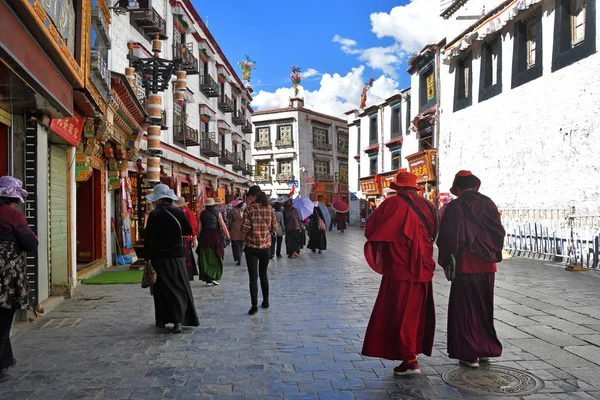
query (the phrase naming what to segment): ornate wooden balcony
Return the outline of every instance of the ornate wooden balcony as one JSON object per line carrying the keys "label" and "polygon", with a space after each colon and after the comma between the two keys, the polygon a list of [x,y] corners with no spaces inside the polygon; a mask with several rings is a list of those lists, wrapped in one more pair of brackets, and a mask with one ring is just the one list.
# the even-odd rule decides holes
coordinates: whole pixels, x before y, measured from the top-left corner
{"label": "ornate wooden balcony", "polygon": [[271,181],[271,177],[269,173],[264,173],[262,174],[254,175],[254,176],[253,180],[256,182],[269,182]]}
{"label": "ornate wooden balcony", "polygon": [[253,133],[253,126],[250,120],[247,120],[245,124],[242,128],[242,132],[245,133]]}
{"label": "ornate wooden balcony", "polygon": [[246,164],[244,159],[242,157],[242,153],[237,153],[235,157],[235,161],[233,165],[233,170],[236,171],[242,171],[246,168]]}
{"label": "ornate wooden balcony", "polygon": [[314,141],[313,144],[313,148],[318,150],[331,151],[332,149],[332,145],[329,143],[328,143],[321,141]]}
{"label": "ornate wooden balcony", "polygon": [[185,49],[182,59],[182,69],[187,72],[187,75],[195,75],[199,74],[199,64],[198,59],[194,56],[193,51],[193,43],[186,43],[184,44],[174,44],[173,49],[174,58],[179,58],[181,55],[181,48]]}
{"label": "ornate wooden balcony", "polygon": [[155,34],[159,33],[159,38],[163,40],[167,39],[166,30],[166,21],[160,16],[158,12],[152,8],[143,10],[129,12],[130,18],[130,22],[141,29],[142,33],[150,40],[154,39]]}
{"label": "ornate wooden balcony", "polygon": [[223,164],[234,164],[235,162],[235,158],[233,152],[232,152],[228,150],[223,150],[225,151],[222,151],[219,158],[219,162]]}
{"label": "ornate wooden balcony", "polygon": [[201,136],[200,145],[200,151],[203,156],[208,157],[216,157],[220,155],[220,148],[218,143],[215,138],[215,133],[205,133]]}
{"label": "ornate wooden balcony", "polygon": [[232,120],[233,124],[238,125],[236,126],[244,125],[245,123],[244,113],[239,110],[235,110],[233,111]]}
{"label": "ornate wooden balcony", "polygon": [[272,147],[272,143],[269,141],[264,141],[262,142],[255,142],[254,147],[257,150],[267,149],[271,149]]}
{"label": "ornate wooden balcony", "polygon": [[200,75],[200,89],[206,96],[210,98],[219,97],[219,87],[216,81],[209,75]]}
{"label": "ornate wooden balcony", "polygon": [[289,139],[285,139],[281,140],[277,139],[275,143],[275,146],[279,148],[292,147],[294,146],[293,140]]}
{"label": "ornate wooden balcony", "polygon": [[196,146],[200,145],[200,139],[198,130],[192,128],[186,125],[181,125],[183,126],[178,126],[174,127],[174,136],[173,138],[175,143],[181,145],[185,147],[190,146]]}
{"label": "ornate wooden balcony", "polygon": [[315,177],[316,181],[323,182],[333,182],[333,176],[329,174],[325,174],[315,173]]}
{"label": "ornate wooden balcony", "polygon": [[242,172],[245,175],[252,175],[252,165],[246,162],[245,167]]}
{"label": "ornate wooden balcony", "polygon": [[225,113],[233,112],[234,106],[233,101],[226,95],[220,95],[218,99],[218,108]]}

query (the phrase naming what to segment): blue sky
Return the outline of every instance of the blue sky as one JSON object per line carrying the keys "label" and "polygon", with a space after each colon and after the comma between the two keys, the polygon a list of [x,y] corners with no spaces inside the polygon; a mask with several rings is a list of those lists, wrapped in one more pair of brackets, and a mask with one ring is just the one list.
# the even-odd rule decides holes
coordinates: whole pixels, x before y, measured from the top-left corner
{"label": "blue sky", "polygon": [[234,67],[247,54],[257,63],[250,82],[254,92],[253,107],[262,109],[287,105],[291,90],[290,67],[297,64],[304,71],[313,70],[313,76],[302,79],[300,96],[305,98],[306,106],[319,111],[337,115],[358,105],[362,83],[372,77],[377,80],[370,97],[371,102],[379,101],[410,85],[410,78],[406,73],[406,56],[438,36],[434,29],[425,29],[423,23],[429,14],[437,15],[439,0],[404,0],[400,1],[382,0],[345,1],[335,0],[307,0],[300,2],[265,0],[225,6],[221,1],[192,1],[230,62]]}

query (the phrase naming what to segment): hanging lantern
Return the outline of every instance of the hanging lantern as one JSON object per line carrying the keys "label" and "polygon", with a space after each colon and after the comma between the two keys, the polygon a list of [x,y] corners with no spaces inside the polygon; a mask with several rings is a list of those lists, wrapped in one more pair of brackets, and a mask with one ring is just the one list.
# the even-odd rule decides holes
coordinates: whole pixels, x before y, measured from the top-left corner
{"label": "hanging lantern", "polygon": [[147,173],[146,180],[149,182],[160,182],[160,158],[158,157],[148,157],[147,160]]}
{"label": "hanging lantern", "polygon": [[150,94],[148,97],[148,114],[150,118],[157,119],[162,119],[162,96],[155,94]]}
{"label": "hanging lantern", "polygon": [[186,79],[186,75],[187,75],[186,71],[177,71],[176,74],[177,78],[175,87],[175,91],[185,93],[187,89]]}
{"label": "hanging lantern", "polygon": [[130,67],[126,67],[125,70],[125,74],[128,81],[131,86],[134,87],[136,86],[136,79],[135,72],[135,68]]}
{"label": "hanging lantern", "polygon": [[148,152],[155,154],[161,152],[160,144],[161,140],[161,125],[150,125],[147,130],[148,134]]}

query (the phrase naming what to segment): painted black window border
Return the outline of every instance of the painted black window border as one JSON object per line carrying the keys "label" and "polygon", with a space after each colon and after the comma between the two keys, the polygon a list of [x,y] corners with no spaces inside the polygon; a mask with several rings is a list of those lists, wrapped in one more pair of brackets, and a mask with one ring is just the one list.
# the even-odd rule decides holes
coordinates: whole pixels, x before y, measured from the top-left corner
{"label": "painted black window border", "polygon": [[406,101],[405,125],[404,135],[405,134],[406,135],[410,134],[411,120],[411,97],[408,97]]}
{"label": "painted black window border", "polygon": [[419,112],[423,112],[428,110],[436,104],[437,98],[437,91],[436,84],[437,84],[436,80],[437,78],[435,74],[435,69],[432,69],[431,73],[434,77],[434,95],[433,100],[427,101],[427,78],[430,74],[423,75],[419,75]]}
{"label": "painted black window border", "polygon": [[[378,156],[374,156],[369,158],[369,171],[370,175],[376,175],[377,173],[377,168]],[[374,170],[371,168],[372,166],[374,160]]]}
{"label": "painted black window border", "polygon": [[[391,138],[394,139],[402,136],[403,135],[402,122],[402,116],[401,105],[397,105],[397,106],[391,108],[390,134]],[[398,130],[394,133],[394,121],[393,123],[395,116],[397,119],[397,126]]]}
{"label": "painted black window border", "polygon": [[586,6],[586,17],[585,36],[584,41],[575,47],[571,47],[571,16],[569,12],[571,0],[556,0],[555,7],[554,35],[552,63],[551,71],[554,72],[596,53],[597,52],[596,37],[596,0],[588,0]]}
{"label": "painted black window border", "polygon": [[523,19],[515,23],[513,39],[514,43],[513,50],[512,75],[512,87],[513,89],[538,78],[543,75],[543,40],[542,17],[543,10],[540,6],[531,13],[535,13],[536,31],[536,64],[531,68],[527,70],[527,60],[526,53],[527,49],[526,36],[526,28],[527,24],[523,22]]}
{"label": "painted black window border", "polygon": [[[472,105],[473,93],[473,58],[472,53],[468,53],[456,62],[455,71],[454,103],[454,112],[456,112]],[[469,65],[468,78],[468,84],[469,84],[467,96],[463,98],[459,98],[459,82],[463,74],[464,62],[468,61]]]}
{"label": "painted black window border", "polygon": [[[378,123],[379,123],[377,114],[374,115],[369,117],[369,145],[372,145],[378,143]],[[372,138],[372,133],[374,130],[375,134],[374,138]],[[373,120],[376,120],[375,124],[373,124]],[[373,131],[373,126],[375,126],[375,128]]]}
{"label": "painted black window border", "polygon": [[[501,93],[502,93],[502,60],[503,44],[502,35],[498,35],[483,44],[481,48],[481,54],[480,58],[481,62],[479,86],[479,97],[478,101],[481,102],[485,101]],[[492,62],[491,47],[495,41],[498,43],[498,56],[497,60],[496,83],[488,87],[485,87],[485,74],[488,63]]]}

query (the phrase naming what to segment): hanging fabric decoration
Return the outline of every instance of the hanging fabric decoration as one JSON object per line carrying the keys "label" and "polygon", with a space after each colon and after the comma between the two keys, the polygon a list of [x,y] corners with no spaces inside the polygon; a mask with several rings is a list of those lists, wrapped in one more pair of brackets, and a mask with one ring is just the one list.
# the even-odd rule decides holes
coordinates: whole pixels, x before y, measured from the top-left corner
{"label": "hanging fabric decoration", "polygon": [[366,106],[367,98],[367,94],[370,89],[373,85],[375,79],[371,77],[369,81],[363,87],[362,91],[360,104],[360,108],[364,110]]}
{"label": "hanging fabric decoration", "polygon": [[298,86],[301,82],[301,78],[300,73],[301,71],[300,67],[296,66],[292,66],[292,71],[290,77],[293,84],[294,90],[294,96],[298,96]]}
{"label": "hanging fabric decoration", "polygon": [[242,73],[243,80],[250,82],[251,78],[251,73],[254,68],[255,70],[255,61],[251,60],[248,55],[245,55],[245,58],[237,64],[240,66]]}

